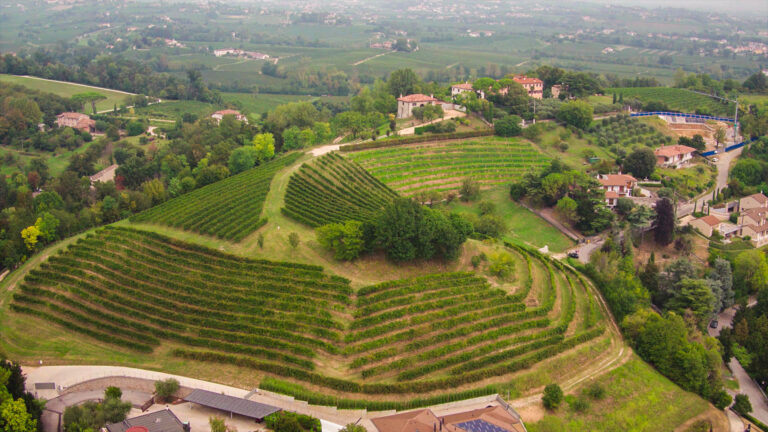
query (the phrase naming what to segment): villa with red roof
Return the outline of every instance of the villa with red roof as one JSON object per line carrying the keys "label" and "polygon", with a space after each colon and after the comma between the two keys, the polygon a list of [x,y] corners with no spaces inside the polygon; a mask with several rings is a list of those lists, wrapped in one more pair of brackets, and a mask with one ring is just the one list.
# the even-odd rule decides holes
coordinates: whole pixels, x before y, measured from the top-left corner
{"label": "villa with red roof", "polygon": [[226,110],[221,110],[216,112],[211,115],[211,118],[215,119],[217,123],[220,123],[224,116],[228,115],[232,115],[239,121],[243,122],[247,124],[248,122],[247,117],[236,110],[228,109],[224,109]]}
{"label": "villa with red roof", "polygon": [[664,167],[678,168],[687,164],[693,159],[693,153],[697,150],[691,147],[683,145],[673,145],[669,146],[663,146],[655,150],[654,153],[657,156],[657,165]]}
{"label": "villa with red roof", "polygon": [[599,175],[597,179],[605,191],[605,201],[607,206],[611,208],[615,207],[618,198],[631,196],[631,192],[637,186],[637,179],[629,175],[621,174],[607,174],[605,175]]}
{"label": "villa with red roof", "polygon": [[410,94],[412,95],[402,96],[397,99],[398,107],[397,114],[397,118],[407,118],[411,117],[413,108],[422,107],[429,105],[442,105],[442,101],[432,96],[427,96],[423,94]]}
{"label": "villa with red roof", "polygon": [[84,132],[95,132],[95,121],[85,114],[74,112],[65,112],[57,115],[56,122],[58,127],[71,127],[75,129],[78,129]]}
{"label": "villa with red roof", "polygon": [[536,99],[542,99],[543,97],[544,84],[542,80],[538,79],[539,78],[528,77],[524,75],[518,75],[513,77],[514,81],[520,84],[525,88],[528,93],[529,97]]}
{"label": "villa with red roof", "polygon": [[489,405],[488,407],[438,417],[431,409],[423,409],[405,412],[371,419],[378,432],[522,432],[526,430],[518,414],[498,405]]}
{"label": "villa with red roof", "polygon": [[451,96],[454,97],[460,94],[464,93],[473,92],[475,91],[472,84],[468,82],[464,82],[466,83],[461,83],[452,85],[451,88]]}

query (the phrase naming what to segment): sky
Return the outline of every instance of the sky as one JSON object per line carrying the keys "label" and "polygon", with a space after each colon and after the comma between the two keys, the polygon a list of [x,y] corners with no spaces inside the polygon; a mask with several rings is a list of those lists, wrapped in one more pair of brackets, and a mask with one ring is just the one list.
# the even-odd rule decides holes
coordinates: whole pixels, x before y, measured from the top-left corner
{"label": "sky", "polygon": [[766,22],[766,30],[768,30],[768,0],[732,0],[728,1],[718,0],[582,0],[585,1],[595,3],[620,5],[625,6],[638,6],[650,8],[655,8],[659,7],[692,9],[700,11],[709,10],[715,12],[725,12],[735,15],[744,15],[752,17],[758,17],[762,16]]}

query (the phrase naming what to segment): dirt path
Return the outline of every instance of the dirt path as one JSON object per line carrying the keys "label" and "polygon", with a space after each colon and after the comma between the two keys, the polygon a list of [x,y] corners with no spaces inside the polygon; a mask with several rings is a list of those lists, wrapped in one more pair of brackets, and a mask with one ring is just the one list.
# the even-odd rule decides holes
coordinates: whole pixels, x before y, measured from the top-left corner
{"label": "dirt path", "polygon": [[22,75],[23,77],[28,78],[58,83],[66,84],[88,88],[98,90],[108,91],[122,94],[135,96],[137,94],[119,90],[111,89],[82,84],[71,82],[55,80],[47,79],[42,78],[28,75]]}
{"label": "dirt path", "polygon": [[230,63],[219,64],[215,66],[214,66],[212,70],[217,71],[221,70],[219,68],[223,66],[227,66],[245,63],[253,60],[249,59],[244,59],[242,60]]}
{"label": "dirt path", "polygon": [[357,66],[366,62],[373,59],[395,52],[396,51],[389,51],[382,53],[363,59],[357,62],[351,64],[351,65],[356,66]]}

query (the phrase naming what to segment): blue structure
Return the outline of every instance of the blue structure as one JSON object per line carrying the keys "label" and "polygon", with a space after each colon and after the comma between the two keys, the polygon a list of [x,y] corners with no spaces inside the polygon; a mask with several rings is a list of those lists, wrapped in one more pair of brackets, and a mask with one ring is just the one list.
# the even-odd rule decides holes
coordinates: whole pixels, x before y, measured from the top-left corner
{"label": "blue structure", "polygon": [[695,119],[709,120],[722,121],[727,122],[734,123],[734,119],[730,118],[710,116],[706,115],[692,114],[672,112],[640,112],[636,113],[630,113],[630,117],[635,117],[656,116],[661,115],[672,116]]}

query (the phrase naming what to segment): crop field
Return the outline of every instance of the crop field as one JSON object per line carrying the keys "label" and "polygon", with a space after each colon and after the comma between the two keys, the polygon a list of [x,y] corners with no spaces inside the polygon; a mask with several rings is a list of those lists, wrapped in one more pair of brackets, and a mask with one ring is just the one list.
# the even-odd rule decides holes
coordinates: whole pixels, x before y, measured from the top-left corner
{"label": "crop field", "polygon": [[[91,91],[99,93],[107,97],[107,99],[96,102],[97,111],[112,110],[116,104],[119,107],[126,100],[127,94],[107,89],[95,89],[73,83],[57,82],[35,78],[11,75],[0,74],[0,81],[22,85],[34,89],[55,94],[67,98],[79,93],[91,92]],[[81,112],[92,114],[90,103],[87,103]]]}
{"label": "crop field", "polygon": [[661,133],[655,128],[650,125],[643,123],[637,119],[624,115],[607,118],[600,120],[590,131],[597,137],[597,144],[601,147],[608,147],[617,146],[620,148],[628,149],[636,145],[642,144],[652,148],[664,145],[669,145],[673,143],[672,138]]}
{"label": "crop field", "polygon": [[549,159],[541,154],[528,143],[518,139],[484,138],[468,141],[431,143],[375,149],[349,153],[348,157],[363,166],[375,177],[391,188],[407,196],[426,190],[449,191],[458,189],[465,178],[473,178],[484,186],[511,182],[526,172],[537,171],[548,163]]}
{"label": "crop field", "polygon": [[396,193],[380,182],[357,164],[346,159],[334,152],[321,157],[311,163],[303,164],[298,172],[292,175],[289,181],[285,198],[285,206],[282,210],[283,214],[299,222],[315,227],[331,223],[351,220],[366,221],[374,218],[377,212],[397,197]]}
{"label": "crop field", "polygon": [[263,165],[193,191],[154,207],[131,218],[134,222],[147,222],[170,226],[233,241],[239,241],[266,223],[265,219],[261,218],[263,204],[270,187],[271,180],[277,171],[293,163],[300,157],[301,153],[294,153],[279,158]]}
{"label": "crop field", "polygon": [[[522,249],[508,249],[513,257],[516,277],[507,284],[493,286],[483,277],[467,272],[442,273],[359,288],[355,301],[348,280],[326,274],[317,266],[249,259],[131,228],[107,227],[80,239],[29,272],[19,285],[11,303],[11,312],[54,324],[60,328],[129,353],[137,352],[152,356],[161,347],[173,357],[242,366],[274,378],[262,382],[262,388],[288,385],[295,396],[306,399],[316,396],[296,390],[305,384],[355,398],[354,403],[377,408],[403,406],[398,395],[440,393],[444,399],[488,392],[476,382],[521,371],[604,335],[604,312],[582,278],[556,262]],[[391,401],[373,401],[381,396]]]}
{"label": "crop field", "polygon": [[618,95],[623,94],[625,98],[637,98],[644,102],[656,101],[665,103],[670,109],[688,113],[695,113],[697,109],[701,109],[705,114],[721,116],[733,117],[734,111],[734,106],[730,103],[723,103],[716,99],[710,98],[706,96],[681,89],[664,87],[651,87],[639,88],[613,88],[605,90],[606,94],[615,93]]}

